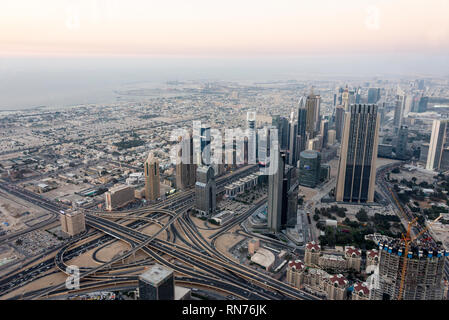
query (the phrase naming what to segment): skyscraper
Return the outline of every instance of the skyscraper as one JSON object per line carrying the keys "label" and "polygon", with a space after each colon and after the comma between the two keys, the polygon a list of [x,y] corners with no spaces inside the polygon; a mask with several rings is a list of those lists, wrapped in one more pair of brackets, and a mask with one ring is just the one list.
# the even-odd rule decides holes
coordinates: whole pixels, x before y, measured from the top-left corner
{"label": "skyscraper", "polygon": [[349,109],[350,104],[349,103],[349,90],[348,86],[346,86],[342,93],[342,101],[341,105],[343,105],[345,111],[348,111]]}
{"label": "skyscraper", "polygon": [[278,137],[279,145],[281,150],[287,150],[289,146],[288,145],[289,132],[288,127],[289,129],[289,124],[288,119],[279,115],[274,115],[272,118],[272,126],[276,127],[278,130]]}
{"label": "skyscraper", "polygon": [[294,112],[292,112],[290,121],[289,126],[290,135],[289,138],[289,159],[288,163],[293,166],[296,166],[296,163],[298,159],[297,154],[297,140],[296,142],[298,135],[298,123],[295,121],[294,116]]}
{"label": "skyscraper", "polygon": [[209,166],[200,166],[197,170],[197,180],[195,186],[195,207],[197,211],[203,216],[207,216],[215,212],[216,208],[216,187],[215,176],[213,168]]}
{"label": "skyscraper", "polygon": [[139,276],[139,300],[175,300],[175,288],[174,275],[172,270],[158,264],[152,266],[146,271]]}
{"label": "skyscraper", "polygon": [[300,185],[312,188],[316,187],[320,180],[320,153],[314,150],[306,150],[301,152],[300,156],[299,179],[299,183]]}
{"label": "skyscraper", "polygon": [[153,201],[157,200],[160,196],[160,186],[159,165],[159,161],[154,157],[152,153],[150,153],[147,159],[144,164],[145,184],[145,197],[147,201]]}
{"label": "skyscraper", "polygon": [[248,128],[247,126],[248,148],[248,154],[247,156],[250,163],[251,163],[257,159],[257,152],[256,121],[256,112],[254,111],[250,111],[248,112],[247,113],[247,122]]}
{"label": "skyscraper", "polygon": [[321,120],[320,133],[322,137],[322,148],[324,148],[327,146],[328,140],[328,127],[329,121],[327,120]]}
{"label": "skyscraper", "polygon": [[282,203],[283,185],[285,162],[286,160],[286,155],[284,152],[280,152],[277,160],[270,164],[270,166],[276,166],[277,169],[275,170],[274,174],[270,174],[268,178],[269,185],[268,186],[268,227],[271,231],[275,232],[279,232],[281,229]]}
{"label": "skyscraper", "polygon": [[307,109],[305,106],[306,97],[301,97],[299,103],[297,121],[297,136],[299,136],[299,143],[297,139],[297,143],[298,145],[297,154],[298,154],[306,149],[307,137],[306,131],[307,123]]}
{"label": "skyscraper", "polygon": [[308,138],[314,138],[316,134],[319,129],[320,121],[319,123],[320,115],[320,95],[315,95],[312,91],[306,99],[305,106],[307,110],[306,127],[306,131]]}
{"label": "skyscraper", "polygon": [[406,100],[406,96],[404,92],[399,87],[397,88],[396,103],[394,113],[394,118],[393,125],[397,128],[399,128],[402,123],[403,115],[405,107]]}
{"label": "skyscraper", "polygon": [[289,165],[285,165],[284,172],[283,182],[282,187],[282,195],[281,218],[281,229],[295,226],[297,221],[298,183],[296,173],[296,169]]}
{"label": "skyscraper", "polygon": [[337,141],[341,142],[341,139],[343,131],[344,121],[345,111],[345,107],[343,106],[337,106],[336,109],[336,114],[335,119],[336,117],[335,123],[336,137]]}
{"label": "skyscraper", "polygon": [[406,126],[401,126],[399,130],[397,139],[396,148],[396,157],[399,159],[403,160],[407,159],[407,149],[408,131],[408,127]]}
{"label": "skyscraper", "polygon": [[449,120],[433,120],[432,131],[427,158],[426,169],[431,170],[438,170],[441,168],[446,168],[447,164],[443,162],[443,154],[444,150],[447,146],[448,142],[447,136],[448,134],[448,124]]}
{"label": "skyscraper", "polygon": [[379,120],[379,115],[377,112],[377,105],[355,104],[350,106],[350,111],[345,114],[345,121],[343,134],[336,190],[336,200],[348,202],[374,202],[374,196],[375,177],[378,142]]}
{"label": "skyscraper", "polygon": [[424,97],[424,96],[420,98],[418,106],[418,113],[422,113],[427,111],[427,107],[429,99],[428,97]]}
{"label": "skyscraper", "polygon": [[176,166],[176,184],[177,188],[181,189],[191,187],[195,184],[196,170],[196,164],[194,164],[193,153],[193,141],[192,134],[190,131],[185,137],[179,137],[178,142],[180,147],[178,151],[178,154]]}
{"label": "skyscraper", "polygon": [[367,103],[370,104],[376,104],[380,99],[380,88],[369,88],[368,91]]}
{"label": "skyscraper", "polygon": [[210,165],[211,163],[211,130],[210,126],[206,124],[202,124],[200,128],[200,135],[199,133],[200,143],[201,159],[197,159],[198,163],[199,164],[206,165]]}

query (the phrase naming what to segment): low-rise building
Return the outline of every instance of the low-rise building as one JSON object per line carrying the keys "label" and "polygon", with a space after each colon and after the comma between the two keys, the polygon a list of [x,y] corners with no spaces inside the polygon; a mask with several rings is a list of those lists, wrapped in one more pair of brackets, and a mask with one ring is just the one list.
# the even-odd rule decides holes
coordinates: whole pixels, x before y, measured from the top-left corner
{"label": "low-rise building", "polygon": [[321,251],[321,247],[314,241],[307,243],[305,249],[305,255],[304,262],[306,266],[317,266],[318,264]]}

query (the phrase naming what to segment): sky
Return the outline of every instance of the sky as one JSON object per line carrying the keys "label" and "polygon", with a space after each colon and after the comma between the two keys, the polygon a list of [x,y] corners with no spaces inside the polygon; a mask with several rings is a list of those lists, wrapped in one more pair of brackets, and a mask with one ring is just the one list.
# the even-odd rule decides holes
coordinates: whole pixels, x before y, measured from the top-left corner
{"label": "sky", "polygon": [[2,0],[0,4],[0,55],[144,55],[165,56],[169,55],[222,56],[229,57],[241,55],[281,55],[367,53],[391,53],[395,52],[429,54],[449,53],[449,0],[302,0],[220,0],[50,0]]}
{"label": "sky", "polygon": [[341,79],[345,75],[368,79],[387,75],[420,77],[429,75],[449,76],[449,0],[193,0],[0,0],[0,111],[42,105],[65,105],[115,101],[114,90],[130,83],[176,80],[234,80],[313,79],[323,75]]}

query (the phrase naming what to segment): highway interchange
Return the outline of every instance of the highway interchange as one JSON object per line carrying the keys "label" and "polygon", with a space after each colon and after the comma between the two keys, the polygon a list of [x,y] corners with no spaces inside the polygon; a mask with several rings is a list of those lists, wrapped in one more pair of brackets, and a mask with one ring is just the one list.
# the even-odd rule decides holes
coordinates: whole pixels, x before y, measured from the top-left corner
{"label": "highway interchange", "polygon": [[[138,267],[148,265],[156,261],[174,270],[176,283],[190,287],[209,288],[240,299],[302,299],[313,300],[318,298],[292,287],[265,274],[237,263],[224,255],[214,247],[215,239],[242,222],[248,217],[261,205],[265,203],[264,198],[245,213],[221,227],[207,240],[189,216],[188,210],[192,208],[194,200],[194,190],[187,190],[176,194],[166,200],[155,205],[134,210],[107,213],[86,210],[86,223],[88,230],[84,233],[73,238],[65,245],[47,254],[47,258],[43,257],[37,258],[24,265],[17,271],[9,273],[0,280],[0,291],[2,295],[51,273],[66,272],[66,262],[94,248],[93,259],[99,266],[91,268],[80,268],[81,285],[80,290],[99,290],[103,288],[126,287],[137,287],[137,274],[127,275],[127,270],[133,271]],[[59,211],[65,208],[40,196],[3,182],[2,189],[43,208],[52,213],[52,217],[32,229],[45,227],[57,221]],[[67,289],[64,282],[18,295],[12,299],[44,299],[75,292]],[[130,249],[108,261],[101,261],[95,254],[102,248],[116,240],[127,243]],[[217,179],[217,193],[223,192],[225,185],[255,170],[256,166],[250,166]],[[147,258],[131,263],[124,263],[127,257],[134,255],[139,251],[144,252]],[[159,230],[150,236],[139,230],[151,224],[158,226]],[[8,240],[18,237],[21,233],[9,235]],[[40,260],[39,264],[32,262]]]}

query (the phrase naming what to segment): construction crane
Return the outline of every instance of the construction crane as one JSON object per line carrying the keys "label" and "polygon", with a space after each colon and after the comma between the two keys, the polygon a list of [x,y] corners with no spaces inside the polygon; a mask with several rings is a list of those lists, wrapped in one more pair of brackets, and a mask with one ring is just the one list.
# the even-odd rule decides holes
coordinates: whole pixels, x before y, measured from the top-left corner
{"label": "construction crane", "polygon": [[398,295],[397,300],[402,300],[403,296],[403,291],[405,282],[405,278],[407,266],[407,258],[411,242],[412,243],[413,242],[430,228],[432,224],[433,224],[442,218],[442,217],[441,213],[440,216],[430,223],[421,231],[415,236],[411,238],[411,230],[412,226],[418,219],[417,217],[408,223],[407,231],[406,235],[402,234],[402,240],[405,246],[405,248],[403,258],[403,264],[401,274],[401,279],[399,291]]}

